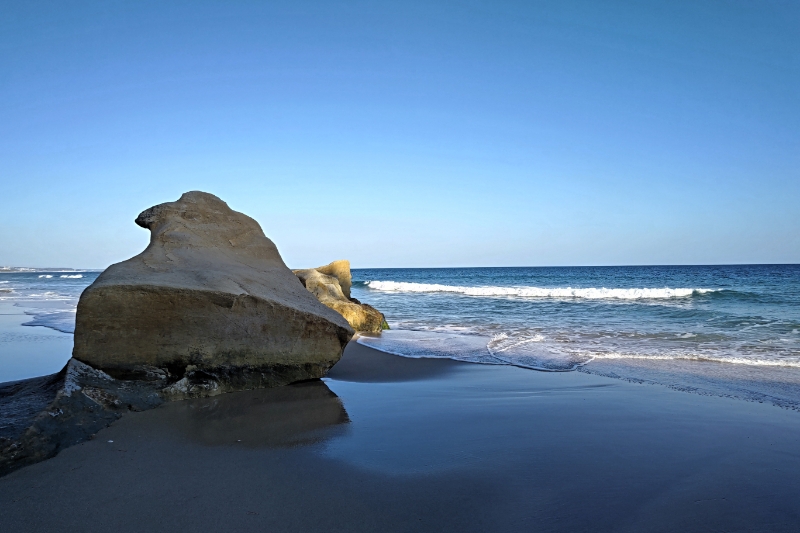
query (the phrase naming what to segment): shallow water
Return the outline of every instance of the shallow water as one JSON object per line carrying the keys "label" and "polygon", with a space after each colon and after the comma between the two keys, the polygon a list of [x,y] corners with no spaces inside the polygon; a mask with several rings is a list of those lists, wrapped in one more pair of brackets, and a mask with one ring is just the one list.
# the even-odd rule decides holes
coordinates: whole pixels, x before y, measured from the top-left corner
{"label": "shallow water", "polygon": [[31,317],[25,324],[31,326],[42,326],[66,333],[73,333],[75,325],[75,314],[79,297],[83,290],[99,276],[100,271],[55,270],[47,269],[29,269],[21,271],[0,271],[0,301],[11,302],[23,309],[25,314]]}
{"label": "shallow water", "polygon": [[71,356],[77,304],[81,292],[98,276],[100,271],[48,270],[0,271],[0,382],[20,380],[54,373],[60,371]]}

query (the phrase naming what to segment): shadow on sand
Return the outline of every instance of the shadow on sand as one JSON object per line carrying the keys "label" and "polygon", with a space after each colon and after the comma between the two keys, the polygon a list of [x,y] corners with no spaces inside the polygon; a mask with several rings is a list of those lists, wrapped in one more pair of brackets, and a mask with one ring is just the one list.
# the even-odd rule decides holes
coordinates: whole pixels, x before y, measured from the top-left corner
{"label": "shadow on sand", "polygon": [[159,419],[170,425],[180,436],[205,445],[218,446],[236,444],[246,447],[289,447],[316,443],[332,436],[334,428],[349,423],[349,418],[340,399],[322,381],[314,380],[271,389],[263,389],[231,393],[207,398],[195,399],[165,404],[160,407]]}

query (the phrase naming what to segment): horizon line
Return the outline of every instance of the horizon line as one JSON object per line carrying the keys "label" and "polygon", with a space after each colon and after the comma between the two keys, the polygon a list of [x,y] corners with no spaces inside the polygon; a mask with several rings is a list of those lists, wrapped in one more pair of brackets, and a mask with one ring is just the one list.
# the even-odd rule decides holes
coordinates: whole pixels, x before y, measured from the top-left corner
{"label": "horizon line", "polygon": [[[716,267],[745,266],[800,266],[800,263],[704,263],[682,264],[670,264],[655,263],[651,264],[593,264],[571,265],[518,265],[496,266],[428,266],[400,267],[351,267],[351,270],[366,270],[389,269],[397,270],[408,269],[455,269],[514,268],[610,268],[633,267]],[[6,273],[32,271],[70,272],[103,272],[116,262],[104,268],[53,267],[32,267],[4,266],[0,267],[0,273]]]}

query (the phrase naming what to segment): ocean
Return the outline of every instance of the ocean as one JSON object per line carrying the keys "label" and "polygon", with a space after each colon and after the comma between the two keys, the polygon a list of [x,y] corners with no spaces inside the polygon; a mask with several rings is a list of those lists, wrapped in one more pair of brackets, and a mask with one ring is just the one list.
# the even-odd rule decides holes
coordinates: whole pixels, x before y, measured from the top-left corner
{"label": "ocean", "polygon": [[513,365],[538,371],[589,372],[641,383],[654,383],[693,393],[729,396],[794,408],[800,407],[800,265],[745,265],[737,266],[645,266],[611,267],[398,269],[354,269],[353,296],[385,312],[391,330],[377,337],[361,336],[360,343],[405,357],[442,357],[483,364]]}
{"label": "ocean", "polygon": [[[447,358],[479,364],[512,365],[536,371],[594,373],[638,383],[662,385],[687,392],[732,397],[800,410],[800,265],[742,265],[734,266],[526,267],[510,268],[354,269],[352,296],[383,311],[391,328],[382,334],[361,336],[357,342],[400,356]],[[95,271],[0,271],[0,299],[21,308],[27,316],[25,326],[72,334],[78,296],[100,274]],[[4,381],[3,361],[15,356],[6,352],[0,360],[0,381]]]}

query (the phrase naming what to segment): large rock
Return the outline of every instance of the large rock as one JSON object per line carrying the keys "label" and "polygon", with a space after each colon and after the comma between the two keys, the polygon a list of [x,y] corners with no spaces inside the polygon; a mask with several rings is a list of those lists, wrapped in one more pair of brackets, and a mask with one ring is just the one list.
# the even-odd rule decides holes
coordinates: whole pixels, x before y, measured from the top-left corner
{"label": "large rock", "polygon": [[116,378],[162,380],[164,395],[179,397],[211,395],[223,391],[279,385],[323,376],[341,357],[342,351],[354,332],[342,316],[322,304],[309,293],[285,265],[273,243],[265,235],[256,221],[231,209],[217,197],[203,192],[187,192],[176,202],[160,204],[141,213],[135,223],[151,231],[151,243],[141,254],[108,268],[82,294],[78,305],[73,357]]}
{"label": "large rock", "polygon": [[323,304],[341,314],[356,331],[367,332],[379,332],[384,329],[389,329],[383,314],[373,307],[350,297],[350,290],[352,281],[349,262],[344,259],[316,269],[305,269],[293,271],[305,287],[311,293]]}

